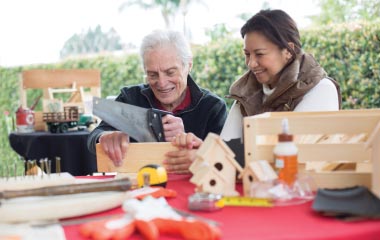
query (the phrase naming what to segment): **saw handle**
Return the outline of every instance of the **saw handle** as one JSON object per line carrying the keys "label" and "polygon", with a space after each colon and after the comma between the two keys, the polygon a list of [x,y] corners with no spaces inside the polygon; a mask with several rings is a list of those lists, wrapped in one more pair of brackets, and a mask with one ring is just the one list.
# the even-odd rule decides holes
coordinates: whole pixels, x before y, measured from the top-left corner
{"label": "saw handle", "polygon": [[169,112],[152,108],[148,110],[148,125],[150,126],[155,137],[158,142],[165,142],[165,138],[163,126],[162,121],[162,116],[164,116],[168,114],[172,114],[173,113]]}

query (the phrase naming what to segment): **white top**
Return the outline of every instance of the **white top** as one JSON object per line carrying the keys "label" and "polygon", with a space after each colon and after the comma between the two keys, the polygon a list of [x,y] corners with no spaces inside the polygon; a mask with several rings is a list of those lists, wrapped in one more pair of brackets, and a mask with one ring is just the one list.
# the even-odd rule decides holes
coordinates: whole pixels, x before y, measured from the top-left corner
{"label": "white top", "polygon": [[[298,112],[319,111],[339,111],[339,103],[338,94],[335,86],[328,78],[324,78],[304,96],[302,100],[296,107],[294,111]],[[243,128],[242,130],[243,121],[243,117],[241,113],[239,104],[235,101],[232,106],[230,110],[223,128],[220,135],[224,140],[229,141],[230,139],[241,138],[243,134]],[[263,86],[264,94],[265,94],[264,98],[268,96],[273,93],[273,89],[269,89]]]}

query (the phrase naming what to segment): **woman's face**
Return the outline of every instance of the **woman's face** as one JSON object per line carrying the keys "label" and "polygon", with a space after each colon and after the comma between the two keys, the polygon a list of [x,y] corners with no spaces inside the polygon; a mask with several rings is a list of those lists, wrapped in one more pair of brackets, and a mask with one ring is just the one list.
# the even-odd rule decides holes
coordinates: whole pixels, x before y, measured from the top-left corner
{"label": "woman's face", "polygon": [[287,63],[291,57],[291,55],[287,49],[281,49],[270,41],[262,34],[259,32],[250,32],[245,35],[244,40],[244,45],[245,63],[249,68],[251,72],[255,75],[257,79],[260,83],[269,85],[271,88],[276,87],[272,85],[275,84],[278,78],[278,74],[284,67]]}

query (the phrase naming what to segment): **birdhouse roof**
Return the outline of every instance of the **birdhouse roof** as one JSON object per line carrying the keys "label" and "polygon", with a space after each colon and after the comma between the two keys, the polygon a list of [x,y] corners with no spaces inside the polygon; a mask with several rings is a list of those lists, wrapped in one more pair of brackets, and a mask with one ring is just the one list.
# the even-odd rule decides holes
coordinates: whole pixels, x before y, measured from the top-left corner
{"label": "birdhouse roof", "polygon": [[212,133],[209,133],[206,138],[204,142],[199,149],[196,154],[197,156],[197,160],[195,161],[206,161],[209,159],[205,159],[205,157],[209,151],[215,150],[213,149],[217,147],[222,150],[225,154],[225,159],[227,159],[237,170],[239,172],[243,171],[243,170],[239,163],[234,159],[235,155],[231,149],[229,147],[221,138],[221,137],[216,134]]}

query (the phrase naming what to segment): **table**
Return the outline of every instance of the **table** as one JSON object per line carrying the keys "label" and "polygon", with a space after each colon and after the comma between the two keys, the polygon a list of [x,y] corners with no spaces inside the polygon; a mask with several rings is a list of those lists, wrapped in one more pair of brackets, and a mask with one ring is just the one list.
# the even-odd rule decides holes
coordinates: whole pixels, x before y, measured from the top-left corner
{"label": "table", "polygon": [[9,136],[10,146],[21,156],[28,160],[39,160],[46,157],[52,161],[52,172],[55,172],[55,157],[61,157],[61,172],[68,172],[75,176],[81,176],[91,174],[97,170],[96,159],[96,155],[90,152],[87,147],[87,140],[89,133],[88,131],[72,131],[65,133],[56,133],[44,132],[22,133],[12,132]]}
{"label": "table", "polygon": [[[276,239],[310,240],[314,239],[347,240],[380,239],[380,220],[368,220],[357,222],[345,222],[333,218],[323,217],[312,211],[311,207],[312,201],[298,205],[277,207],[270,208],[244,207],[226,207],[220,210],[213,212],[191,212],[221,223],[222,239],[249,239],[272,240]],[[190,176],[186,175],[169,175],[168,188],[176,190],[178,194],[177,198],[168,199],[168,203],[173,207],[187,211],[187,202],[188,196],[194,193],[194,185],[189,182]],[[65,235],[68,240],[75,239],[83,239],[79,233],[79,225],[64,226]],[[85,217],[122,213],[121,207],[101,213],[95,214]],[[130,239],[142,239],[139,234],[134,234]],[[177,239],[172,236],[163,236],[159,239]],[[242,188],[241,184],[237,184],[237,190],[241,192]]]}

